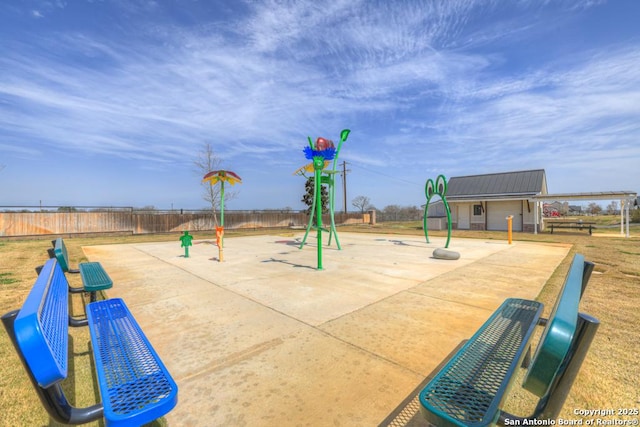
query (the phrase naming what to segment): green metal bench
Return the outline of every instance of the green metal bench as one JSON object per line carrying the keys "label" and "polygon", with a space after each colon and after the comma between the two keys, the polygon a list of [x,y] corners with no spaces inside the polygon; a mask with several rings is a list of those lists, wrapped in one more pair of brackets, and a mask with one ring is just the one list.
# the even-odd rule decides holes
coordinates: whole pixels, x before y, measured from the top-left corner
{"label": "green metal bench", "polygon": [[[594,266],[578,254],[574,258],[558,298],[548,319],[540,318],[544,306],[539,302],[521,299],[507,299],[419,393],[422,414],[430,423],[439,427],[463,426],[516,425],[533,425],[533,420],[554,419],[558,416],[598,327],[599,321],[591,316],[578,312],[578,306]],[[520,366],[527,369],[522,387],[538,396],[539,400],[533,414],[523,417],[507,413],[502,408]],[[531,341],[536,325],[545,326],[534,356],[530,358]]]}
{"label": "green metal bench", "polygon": [[[161,417],[174,408],[177,403],[177,385],[169,373],[122,299],[110,299],[89,303],[87,307],[87,318],[82,325],[69,316],[69,306],[68,281],[56,259],[50,259],[45,264],[21,309],[12,311],[2,316],[2,321],[43,405],[53,419],[66,424],[82,424],[104,418],[107,426],[139,426]],[[90,331],[93,355],[101,401],[94,405],[83,408],[74,407],[66,397],[61,383],[67,378],[69,354],[69,326],[88,326]]]}
{"label": "green metal bench", "polygon": [[89,262],[79,263],[78,269],[71,269],[70,267],[67,249],[65,244],[62,238],[57,238],[52,243],[54,248],[48,252],[51,258],[55,257],[64,272],[76,274],[79,273],[83,283],[83,288],[79,288],[69,287],[69,291],[73,293],[86,292],[90,293],[90,302],[96,301],[96,295],[98,291],[109,289],[112,287],[113,283],[111,279],[99,262]]}

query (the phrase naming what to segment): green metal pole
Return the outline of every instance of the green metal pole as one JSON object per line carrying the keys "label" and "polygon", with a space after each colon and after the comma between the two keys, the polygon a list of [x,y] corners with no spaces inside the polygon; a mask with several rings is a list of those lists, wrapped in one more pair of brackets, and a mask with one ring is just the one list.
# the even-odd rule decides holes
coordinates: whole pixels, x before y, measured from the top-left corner
{"label": "green metal pole", "polygon": [[429,242],[428,231],[428,220],[427,222],[428,214],[428,210],[429,198],[425,207],[423,215],[423,229],[427,243],[431,243]]}
{"label": "green metal pole", "polygon": [[[321,188],[321,168],[315,167],[315,197],[316,211],[317,241],[317,270],[323,270],[322,261],[322,211]],[[319,162],[314,162],[314,166]],[[324,161],[321,162],[324,164]]]}
{"label": "green metal pole", "polygon": [[[310,212],[309,221],[305,234],[299,247],[299,250],[303,248],[307,238],[310,230],[312,226],[314,211],[314,210],[316,206],[316,196],[317,194],[315,190],[313,194],[314,198],[311,211]],[[308,136],[308,140],[309,146],[313,151],[314,148],[314,144],[311,138],[311,137]],[[315,170],[315,159],[313,160],[314,164],[314,172]],[[314,174],[314,178],[317,183],[317,179],[315,175]]]}
{"label": "green metal pole", "polygon": [[[224,232],[224,181],[221,181],[221,226],[223,229],[223,234]],[[223,249],[224,245],[224,233],[221,238],[221,246]]]}
{"label": "green metal pole", "polygon": [[331,240],[332,236],[335,236],[336,245],[339,250],[341,250],[341,246],[339,241],[335,224],[335,208],[334,204],[335,196],[335,176],[333,172],[329,170],[327,177],[329,183],[330,193],[329,197],[330,213],[330,220],[331,224],[328,245],[331,245]]}
{"label": "green metal pole", "polygon": [[[328,176],[330,192],[330,214],[331,224],[328,245],[331,245],[331,239],[334,235],[338,249],[341,250],[341,246],[339,240],[335,223],[335,175],[337,172],[336,168],[340,151],[343,144],[348,138],[350,131],[349,129],[344,129],[341,133],[339,142],[333,161],[332,170],[328,172]],[[342,178],[346,180],[346,177]]]}
{"label": "green metal pole", "polygon": [[447,238],[445,246],[445,248],[448,248],[450,241],[452,228],[451,221],[451,217],[450,208],[446,199],[443,199],[446,210],[448,226],[448,231]]}
{"label": "green metal pole", "polygon": [[309,216],[309,221],[306,230],[305,234],[299,247],[301,250],[304,246],[309,233],[312,226],[313,218],[315,212],[316,204],[316,197],[317,193],[315,192],[315,188],[314,188],[312,205]]}

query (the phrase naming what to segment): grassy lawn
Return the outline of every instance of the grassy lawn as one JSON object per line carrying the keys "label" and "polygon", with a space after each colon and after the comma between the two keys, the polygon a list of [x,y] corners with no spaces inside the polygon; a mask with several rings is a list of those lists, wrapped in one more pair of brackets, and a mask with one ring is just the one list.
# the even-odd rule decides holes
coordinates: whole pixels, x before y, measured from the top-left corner
{"label": "grassy lawn", "polygon": [[[611,409],[640,407],[640,382],[638,372],[640,357],[637,349],[640,339],[640,237],[627,238],[620,237],[620,227],[605,228],[619,218],[597,218],[598,227],[590,237],[586,231],[557,231],[552,235],[547,232],[538,234],[514,233],[514,241],[560,242],[574,244],[571,252],[548,281],[537,299],[545,303],[546,314],[551,309],[574,253],[578,252],[597,265],[581,305],[581,310],[598,318],[601,324],[588,356],[565,404],[561,417],[575,420],[574,409]],[[0,426],[17,426],[54,425],[45,413],[3,328],[0,330]],[[0,315],[20,307],[36,278],[35,267],[44,263],[48,257],[46,251],[50,244],[49,239],[23,239],[19,240],[0,240]],[[91,405],[98,400],[89,348],[90,340],[86,327],[70,330],[73,360],[69,367],[70,375],[64,384],[65,390],[77,406]],[[72,267],[86,260],[81,247],[92,245],[157,241],[178,241],[179,234],[132,236],[70,237],[65,239]],[[386,223],[375,226],[352,226],[339,228],[345,231],[423,235],[420,220],[412,223]],[[531,397],[515,388],[508,404],[508,408],[527,413],[531,406]],[[452,243],[456,237],[505,240],[507,232],[453,231]],[[86,301],[76,295],[72,299],[72,314],[81,315]],[[291,230],[227,232],[226,237],[251,234],[277,234]],[[212,233],[193,232],[195,239],[213,239]],[[70,286],[81,286],[80,277],[70,276]],[[640,226],[632,225],[632,236],[640,236]],[[429,236],[446,236],[446,231],[430,231]]]}

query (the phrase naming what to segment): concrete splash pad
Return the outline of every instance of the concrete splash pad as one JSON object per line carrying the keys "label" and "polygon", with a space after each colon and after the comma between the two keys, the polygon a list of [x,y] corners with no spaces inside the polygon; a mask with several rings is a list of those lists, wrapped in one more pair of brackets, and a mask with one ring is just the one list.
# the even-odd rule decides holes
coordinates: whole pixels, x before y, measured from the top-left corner
{"label": "concrete splash pad", "polygon": [[186,259],[179,242],[84,247],[88,259],[101,262],[115,282],[108,297],[123,297],[179,385],[179,404],[166,418],[170,426],[286,426],[290,425],[377,426],[463,339],[468,338],[506,297],[534,298],[570,249],[570,245],[454,239],[449,247],[463,254],[459,260],[438,260],[431,256],[434,249],[443,245],[444,239],[432,238],[430,245],[417,236],[340,233],[341,252],[334,247],[324,247],[324,270],[317,272],[315,241],[298,250],[302,232],[292,237],[264,236],[229,238],[225,240],[225,262],[219,263],[213,241],[196,241]]}

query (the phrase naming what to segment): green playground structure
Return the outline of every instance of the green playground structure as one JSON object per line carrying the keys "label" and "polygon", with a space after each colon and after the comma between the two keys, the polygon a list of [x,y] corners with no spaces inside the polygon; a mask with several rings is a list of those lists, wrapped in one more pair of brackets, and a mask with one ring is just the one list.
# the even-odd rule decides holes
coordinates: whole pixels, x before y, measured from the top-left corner
{"label": "green playground structure", "polygon": [[[309,146],[304,149],[306,159],[312,160],[312,163],[299,169],[296,173],[304,176],[306,172],[314,171],[314,195],[308,224],[306,231],[299,248],[302,249],[306,242],[309,232],[313,227],[317,232],[317,269],[322,271],[322,230],[330,232],[328,244],[330,245],[333,237],[339,250],[341,250],[341,246],[339,240],[335,224],[335,176],[337,173],[338,156],[343,143],[347,140],[350,130],[345,128],[340,135],[340,139],[337,149],[332,141],[319,136],[315,143],[308,137]],[[329,200],[330,230],[323,229],[322,218],[321,189],[321,185],[327,185],[329,189]],[[331,159],[333,161],[331,169],[326,169]],[[314,218],[315,213],[316,224],[313,226]]]}

